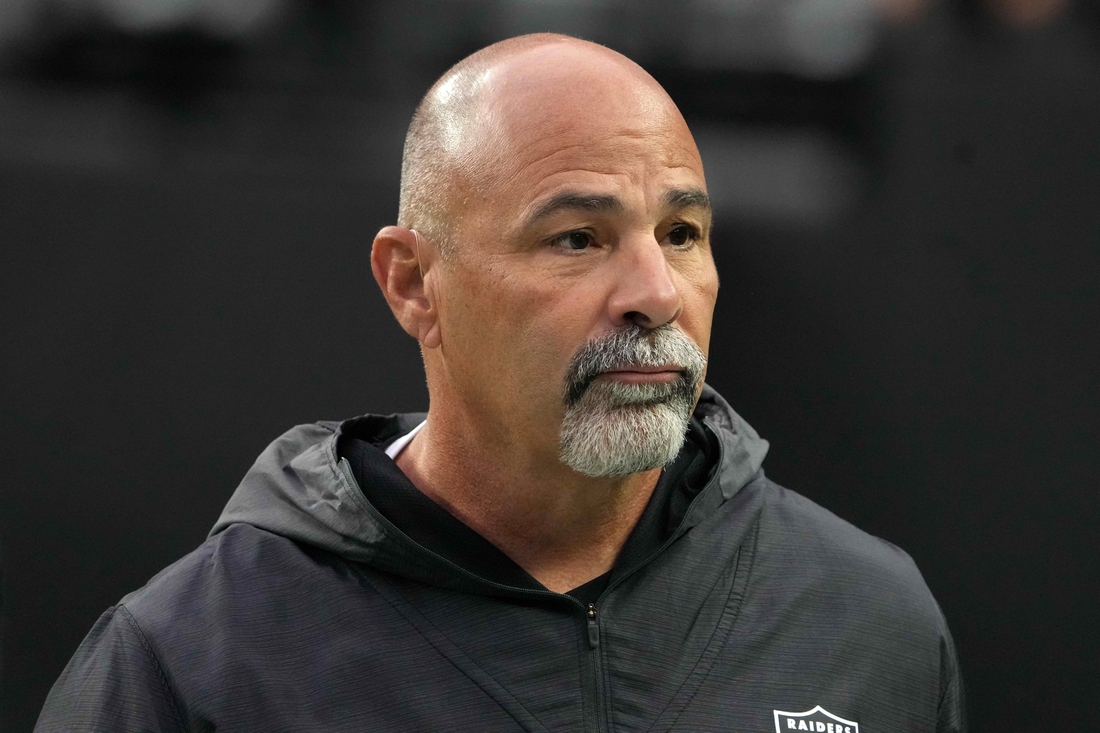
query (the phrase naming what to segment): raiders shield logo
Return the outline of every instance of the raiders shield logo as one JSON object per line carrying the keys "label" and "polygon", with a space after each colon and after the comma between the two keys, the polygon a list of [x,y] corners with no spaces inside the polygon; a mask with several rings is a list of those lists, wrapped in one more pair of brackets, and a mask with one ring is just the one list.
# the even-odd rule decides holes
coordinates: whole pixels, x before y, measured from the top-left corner
{"label": "raiders shield logo", "polygon": [[776,733],[787,733],[791,731],[811,731],[815,733],[859,733],[858,723],[843,719],[826,711],[819,705],[810,710],[800,713],[785,712],[774,709]]}

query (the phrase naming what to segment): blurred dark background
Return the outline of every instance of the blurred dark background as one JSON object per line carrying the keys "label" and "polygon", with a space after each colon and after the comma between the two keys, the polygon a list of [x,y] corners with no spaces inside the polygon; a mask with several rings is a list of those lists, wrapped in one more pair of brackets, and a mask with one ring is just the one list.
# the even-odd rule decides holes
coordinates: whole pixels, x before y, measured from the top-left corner
{"label": "blurred dark background", "polygon": [[368,251],[375,230],[395,219],[402,138],[415,103],[436,76],[465,54],[500,37],[556,29],[602,42],[638,60],[666,85],[696,132],[717,210],[715,245],[723,287],[715,319],[710,380],[773,445],[765,466],[772,477],[913,554],[948,617],[961,655],[975,731],[1094,729],[1100,690],[1098,364],[1100,244],[1100,14],[1094,4],[1069,0],[479,0],[1,0],[0,21],[0,558],[3,573],[0,726],[9,733],[30,731],[49,687],[102,610],[201,542],[239,479],[265,444],[294,423],[427,407],[416,345],[396,327],[369,273]]}

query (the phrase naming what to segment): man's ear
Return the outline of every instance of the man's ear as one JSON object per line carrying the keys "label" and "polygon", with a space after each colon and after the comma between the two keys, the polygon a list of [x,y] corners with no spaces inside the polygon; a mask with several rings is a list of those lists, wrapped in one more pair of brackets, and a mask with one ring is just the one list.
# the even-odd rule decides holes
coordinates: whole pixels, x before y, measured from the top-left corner
{"label": "man's ear", "polygon": [[437,348],[440,344],[440,338],[437,305],[430,286],[431,278],[423,276],[429,270],[419,258],[422,251],[414,231],[396,226],[387,226],[378,232],[372,245],[371,260],[372,272],[396,318],[404,330],[419,341],[424,348]]}

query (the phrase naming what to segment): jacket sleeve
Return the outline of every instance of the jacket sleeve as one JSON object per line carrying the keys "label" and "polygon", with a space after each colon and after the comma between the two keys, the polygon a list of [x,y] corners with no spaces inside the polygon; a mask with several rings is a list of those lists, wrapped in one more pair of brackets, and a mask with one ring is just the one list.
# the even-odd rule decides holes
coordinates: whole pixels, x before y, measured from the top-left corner
{"label": "jacket sleeve", "polygon": [[51,690],[35,727],[35,733],[110,731],[121,733],[173,733],[185,730],[179,710],[157,658],[134,618],[124,606],[118,605],[104,613],[83,641]]}
{"label": "jacket sleeve", "polygon": [[954,644],[951,636],[945,627],[941,645],[941,695],[936,729],[937,733],[967,733],[967,725],[965,691]]}

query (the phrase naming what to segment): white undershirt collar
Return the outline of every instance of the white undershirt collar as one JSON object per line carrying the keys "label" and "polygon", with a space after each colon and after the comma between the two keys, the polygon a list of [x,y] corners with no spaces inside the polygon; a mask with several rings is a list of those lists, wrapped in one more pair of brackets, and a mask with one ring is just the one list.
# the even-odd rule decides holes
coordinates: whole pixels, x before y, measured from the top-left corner
{"label": "white undershirt collar", "polygon": [[411,431],[397,439],[386,448],[385,452],[391,459],[395,460],[402,451],[413,439],[417,434],[426,424],[426,419],[413,428]]}

